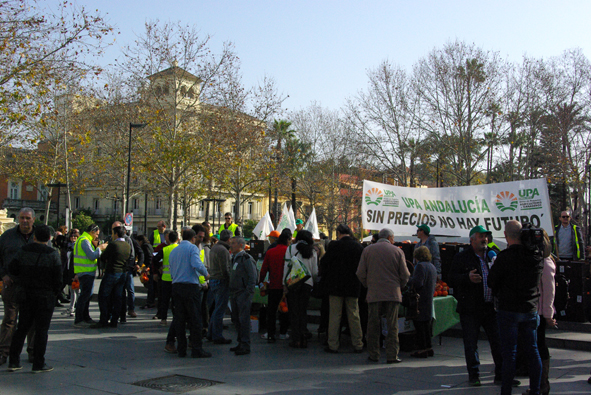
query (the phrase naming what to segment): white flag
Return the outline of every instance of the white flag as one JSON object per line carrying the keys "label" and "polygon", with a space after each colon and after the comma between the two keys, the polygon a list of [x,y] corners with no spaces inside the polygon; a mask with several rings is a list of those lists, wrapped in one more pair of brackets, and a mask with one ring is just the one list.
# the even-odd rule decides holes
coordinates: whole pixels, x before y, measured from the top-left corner
{"label": "white flag", "polygon": [[308,231],[312,233],[313,239],[320,239],[317,220],[315,209],[314,207],[313,210],[306,223],[303,229]]}
{"label": "white flag", "polygon": [[254,229],[253,234],[260,240],[267,240],[267,236],[270,232],[274,230],[272,222],[268,211],[261,219]]}
{"label": "white flag", "polygon": [[291,217],[288,208],[287,210],[287,205],[284,203],[281,216],[280,216],[276,230],[281,233],[282,230],[286,228],[290,229],[292,232],[296,229],[295,223],[295,219],[293,220],[289,217]]}
{"label": "white flag", "polygon": [[293,231],[291,232],[295,231],[296,227],[296,221],[294,212],[292,206],[290,206],[289,210],[290,224],[294,224],[292,225],[294,226],[289,228]]}

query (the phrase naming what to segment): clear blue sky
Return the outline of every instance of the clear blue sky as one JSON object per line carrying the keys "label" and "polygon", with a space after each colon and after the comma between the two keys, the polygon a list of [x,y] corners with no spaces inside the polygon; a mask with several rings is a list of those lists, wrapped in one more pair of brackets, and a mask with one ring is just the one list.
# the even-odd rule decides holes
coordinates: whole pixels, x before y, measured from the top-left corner
{"label": "clear blue sky", "polygon": [[499,51],[503,57],[519,62],[523,55],[546,58],[558,55],[566,49],[578,47],[591,59],[591,36],[589,26],[591,15],[591,0],[534,1],[512,0],[483,1],[479,0],[411,1],[407,0],[333,1],[303,1],[269,0],[265,1],[133,0],[76,0],[89,10],[98,9],[121,31],[116,44],[102,60],[106,65],[118,56],[120,46],[133,41],[136,34],[142,34],[145,21],[157,19],[195,25],[205,34],[213,35],[213,49],[220,49],[222,41],[233,41],[242,63],[245,84],[252,85],[265,74],[275,78],[281,92],[291,95],[284,104],[290,110],[296,110],[316,101],[331,109],[338,109],[347,98],[366,86],[366,69],[375,68],[384,58],[409,70],[415,62],[434,48],[440,48],[445,42],[457,39],[474,44],[486,50]]}

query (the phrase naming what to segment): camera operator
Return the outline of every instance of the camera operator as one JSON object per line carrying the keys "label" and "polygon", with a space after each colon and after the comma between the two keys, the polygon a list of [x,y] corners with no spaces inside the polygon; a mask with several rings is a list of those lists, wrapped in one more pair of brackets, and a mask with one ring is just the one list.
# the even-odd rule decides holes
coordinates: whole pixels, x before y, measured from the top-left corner
{"label": "camera operator", "polygon": [[[508,248],[498,254],[497,258],[489,273],[488,284],[498,302],[497,317],[503,362],[501,395],[511,394],[512,383],[515,375],[515,365],[518,333],[522,336],[529,361],[530,385],[530,395],[539,395],[542,367],[541,361],[536,342],[536,332],[538,325],[537,305],[539,296],[538,288],[543,267],[543,257],[542,234],[541,229],[532,229],[528,226],[522,230],[522,225],[517,221],[510,221],[506,223],[504,232]],[[539,238],[540,244],[536,243]]]}

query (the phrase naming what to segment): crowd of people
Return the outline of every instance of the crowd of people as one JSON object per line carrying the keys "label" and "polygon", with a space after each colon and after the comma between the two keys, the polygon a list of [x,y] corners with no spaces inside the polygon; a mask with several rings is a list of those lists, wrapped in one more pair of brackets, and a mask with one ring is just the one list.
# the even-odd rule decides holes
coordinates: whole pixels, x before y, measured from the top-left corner
{"label": "crowd of people", "polygon": [[[213,354],[203,349],[203,337],[213,344],[230,344],[232,340],[224,336],[224,318],[229,301],[238,344],[229,349],[238,356],[251,353],[251,315],[253,298],[257,287],[266,294],[266,332],[261,337],[270,343],[285,339],[292,348],[307,348],[312,334],[308,329],[308,304],[312,296],[322,299],[319,333],[327,335],[324,350],[328,353],[339,353],[343,326],[347,327],[354,353],[363,353],[366,347],[370,364],[379,362],[381,350],[385,348],[386,364],[401,363],[398,330],[399,311],[405,292],[418,298],[417,311],[412,318],[416,334],[414,351],[409,355],[416,358],[432,358],[433,295],[442,272],[439,246],[427,225],[418,225],[413,261],[407,261],[402,250],[394,245],[394,232],[383,228],[366,248],[355,239],[349,226],[342,224],[336,228],[336,240],[326,243],[314,239],[310,232],[299,227],[294,237],[289,229],[271,232],[260,268],[247,250],[247,244],[229,212],[216,236],[207,222],[182,229],[180,234],[161,220],[152,234],[130,238],[121,222],[113,222],[108,242],[100,242],[100,227],[93,223],[83,231],[60,228],[52,243],[52,229],[44,225],[34,226],[35,212],[25,207],[18,215],[18,226],[5,232],[0,238],[0,274],[3,280],[4,317],[0,334],[0,364],[8,363],[8,371],[22,370],[20,356],[25,340],[33,372],[52,371],[45,361],[48,332],[55,305],[66,301],[70,303],[63,314],[74,317],[73,327],[91,329],[114,328],[129,317],[136,317],[133,276],[143,274],[148,292],[145,309],[158,308],[153,318],[169,328],[164,351],[183,357],[207,358]],[[553,308],[555,263],[552,251],[562,257],[579,258],[584,250],[578,229],[570,224],[568,213],[563,211],[554,244],[544,230],[539,238],[523,238],[535,231],[516,221],[507,222],[504,232],[508,247],[501,252],[492,240],[491,233],[480,225],[470,230],[470,244],[454,257],[448,275],[460,318],[469,384],[480,386],[478,339],[481,328],[485,330],[495,365],[495,384],[501,384],[501,394],[510,394],[513,386],[520,385],[515,377],[518,336],[522,341],[528,363],[530,380],[529,394],[549,394],[549,352],[545,342],[545,329],[556,325]],[[90,317],[89,306],[97,273],[102,277],[98,294],[100,316],[97,322]],[[306,274],[293,284],[285,281],[296,265]],[[63,295],[64,284],[69,291],[69,298]],[[172,313],[172,323],[168,324],[169,309]]]}

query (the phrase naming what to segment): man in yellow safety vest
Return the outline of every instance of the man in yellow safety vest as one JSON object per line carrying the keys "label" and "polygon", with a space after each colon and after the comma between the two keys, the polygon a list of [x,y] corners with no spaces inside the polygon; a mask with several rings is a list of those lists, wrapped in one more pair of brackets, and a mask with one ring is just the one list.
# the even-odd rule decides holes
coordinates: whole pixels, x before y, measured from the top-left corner
{"label": "man in yellow safety vest", "polygon": [[78,298],[75,316],[74,327],[80,328],[87,327],[95,322],[90,318],[89,311],[89,304],[93,291],[95,275],[97,268],[97,261],[102,251],[107,247],[107,243],[98,244],[98,236],[100,232],[99,226],[95,224],[91,224],[81,236],[76,241],[73,252],[74,272],[75,276],[73,281],[78,281],[80,285],[79,290],[80,294]]}
{"label": "man in yellow safety vest", "polygon": [[230,212],[226,212],[228,213],[225,213],[225,223],[219,227],[218,235],[223,230],[228,230],[232,233],[232,237],[237,236],[241,236],[240,228],[235,224],[232,221],[232,215]]}
{"label": "man in yellow safety vest", "polygon": [[164,236],[163,234],[167,227],[167,225],[165,221],[162,220],[157,223],[157,229],[156,229],[152,232],[154,233],[149,235],[149,240],[153,247],[154,248],[156,247],[164,241]]}

